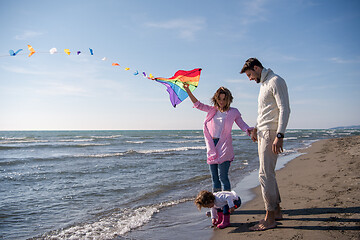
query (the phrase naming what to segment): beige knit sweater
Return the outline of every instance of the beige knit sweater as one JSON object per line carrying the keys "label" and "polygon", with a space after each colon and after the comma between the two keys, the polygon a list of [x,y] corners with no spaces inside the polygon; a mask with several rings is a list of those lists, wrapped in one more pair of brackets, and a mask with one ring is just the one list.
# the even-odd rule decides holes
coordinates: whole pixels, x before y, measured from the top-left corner
{"label": "beige knit sweater", "polygon": [[286,128],[288,123],[290,113],[289,98],[288,93],[287,86],[284,79],[277,75],[270,69],[263,68],[261,75],[261,85],[259,94],[258,99],[258,115],[256,128],[260,131],[269,130],[275,130],[279,133],[285,133]]}

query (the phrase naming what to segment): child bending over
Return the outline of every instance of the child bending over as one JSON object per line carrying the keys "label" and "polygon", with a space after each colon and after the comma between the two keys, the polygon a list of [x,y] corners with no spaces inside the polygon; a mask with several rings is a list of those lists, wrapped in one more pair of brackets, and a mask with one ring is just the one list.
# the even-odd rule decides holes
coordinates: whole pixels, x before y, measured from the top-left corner
{"label": "child bending over", "polygon": [[233,191],[222,191],[213,193],[208,191],[202,190],[197,196],[195,200],[195,204],[200,211],[202,207],[207,208],[211,208],[212,224],[217,227],[221,229],[228,227],[230,224],[230,213],[234,212],[235,209],[239,208],[241,204],[241,200],[239,196]]}

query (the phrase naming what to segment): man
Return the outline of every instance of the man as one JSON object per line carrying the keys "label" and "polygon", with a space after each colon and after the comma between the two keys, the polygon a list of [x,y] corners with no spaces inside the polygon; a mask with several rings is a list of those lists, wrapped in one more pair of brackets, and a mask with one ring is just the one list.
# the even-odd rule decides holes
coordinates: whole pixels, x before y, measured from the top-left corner
{"label": "man", "polygon": [[245,63],[240,73],[246,73],[249,79],[261,84],[258,99],[258,111],[257,124],[252,132],[251,137],[254,142],[258,141],[258,150],[260,166],[259,169],[259,178],[266,211],[266,215],[264,219],[260,220],[258,224],[250,228],[250,230],[265,230],[277,227],[276,220],[282,220],[282,215],[280,205],[281,200],[276,179],[275,170],[278,154],[283,152],[283,143],[284,135],[288,121],[290,112],[288,92],[286,83],[281,77],[273,73],[271,69],[265,69],[257,58],[249,58]]}

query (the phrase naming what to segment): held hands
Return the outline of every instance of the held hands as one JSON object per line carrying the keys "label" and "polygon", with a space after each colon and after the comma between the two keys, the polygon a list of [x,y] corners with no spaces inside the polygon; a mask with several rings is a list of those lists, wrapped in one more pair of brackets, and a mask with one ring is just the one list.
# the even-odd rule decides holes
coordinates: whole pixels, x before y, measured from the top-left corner
{"label": "held hands", "polygon": [[[272,149],[273,153],[278,154],[283,152],[283,138],[278,138],[276,137],[272,145]],[[257,136],[257,130],[255,127],[251,132],[251,140],[252,138],[253,142],[257,142],[258,141]]]}
{"label": "held hands", "polygon": [[251,139],[254,141],[252,142],[257,142],[257,130],[255,127],[251,132]]}
{"label": "held hands", "polygon": [[229,209],[230,213],[232,213],[236,210],[234,209],[236,208],[232,207]]}

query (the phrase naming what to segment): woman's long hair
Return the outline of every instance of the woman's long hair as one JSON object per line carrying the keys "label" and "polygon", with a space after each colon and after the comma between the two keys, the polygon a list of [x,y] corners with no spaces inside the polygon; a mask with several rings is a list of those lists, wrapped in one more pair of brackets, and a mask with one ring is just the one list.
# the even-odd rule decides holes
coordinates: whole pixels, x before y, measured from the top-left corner
{"label": "woman's long hair", "polygon": [[[231,93],[228,89],[224,87],[220,87],[216,92],[212,98],[210,102],[220,110],[224,112],[229,110],[230,106],[233,100],[233,97]],[[220,107],[217,101],[220,97],[220,94],[225,94],[225,98],[226,104],[224,108],[222,109],[220,109]]]}

